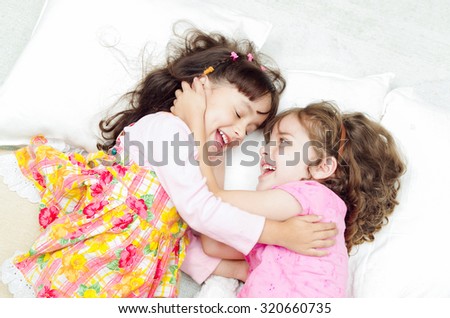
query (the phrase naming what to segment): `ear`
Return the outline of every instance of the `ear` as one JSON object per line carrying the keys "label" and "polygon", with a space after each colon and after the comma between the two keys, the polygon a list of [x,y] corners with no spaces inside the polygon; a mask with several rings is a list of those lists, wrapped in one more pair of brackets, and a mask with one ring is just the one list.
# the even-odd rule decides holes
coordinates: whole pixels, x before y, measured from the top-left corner
{"label": "ear", "polygon": [[337,168],[337,161],[335,157],[330,156],[323,159],[321,163],[319,165],[310,167],[309,171],[314,180],[318,180],[325,179],[333,175]]}
{"label": "ear", "polygon": [[207,75],[203,75],[199,77],[199,79],[200,83],[204,86],[207,85],[211,85],[208,83],[210,83],[209,79]]}

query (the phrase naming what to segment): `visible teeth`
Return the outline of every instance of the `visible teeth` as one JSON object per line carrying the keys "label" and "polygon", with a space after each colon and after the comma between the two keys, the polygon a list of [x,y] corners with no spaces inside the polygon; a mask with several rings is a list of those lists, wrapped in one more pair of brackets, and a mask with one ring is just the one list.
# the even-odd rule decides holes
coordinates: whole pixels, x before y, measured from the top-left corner
{"label": "visible teeth", "polygon": [[221,135],[224,142],[224,144],[228,144],[229,142],[228,138],[220,129],[219,131],[220,135]]}
{"label": "visible teeth", "polygon": [[275,171],[276,169],[275,167],[267,164],[263,165],[263,170],[270,170]]}

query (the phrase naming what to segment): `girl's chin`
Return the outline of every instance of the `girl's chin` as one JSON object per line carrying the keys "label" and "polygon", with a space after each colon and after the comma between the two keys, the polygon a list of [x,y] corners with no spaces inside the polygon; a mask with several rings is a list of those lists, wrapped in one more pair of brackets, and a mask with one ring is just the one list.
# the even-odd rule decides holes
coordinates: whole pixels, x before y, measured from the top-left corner
{"label": "girl's chin", "polygon": [[266,182],[259,182],[256,187],[257,192],[258,191],[262,191],[271,189],[271,186],[270,185],[265,183]]}

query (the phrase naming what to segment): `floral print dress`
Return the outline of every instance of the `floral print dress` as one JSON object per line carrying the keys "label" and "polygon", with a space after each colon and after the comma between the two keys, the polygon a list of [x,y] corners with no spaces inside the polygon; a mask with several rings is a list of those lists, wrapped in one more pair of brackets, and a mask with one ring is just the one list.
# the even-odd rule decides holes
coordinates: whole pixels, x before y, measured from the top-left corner
{"label": "floral print dress", "polygon": [[176,297],[178,292],[178,275],[188,242],[186,231],[187,225],[179,216],[173,204],[152,170],[132,163],[126,166],[116,161],[116,157],[100,152],[83,155],[79,153],[63,153],[45,144],[40,138],[38,143],[21,149],[16,152],[18,163],[24,175],[33,181],[41,194],[39,221],[42,231],[28,253],[15,257],[14,263],[34,290],[38,297]]}

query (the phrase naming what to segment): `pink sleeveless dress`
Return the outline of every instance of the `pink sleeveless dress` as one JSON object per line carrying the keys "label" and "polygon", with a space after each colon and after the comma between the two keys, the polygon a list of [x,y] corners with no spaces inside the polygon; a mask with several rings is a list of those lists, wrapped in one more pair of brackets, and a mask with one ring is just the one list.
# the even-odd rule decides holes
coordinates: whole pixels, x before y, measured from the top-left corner
{"label": "pink sleeveless dress", "polygon": [[296,198],[303,208],[303,215],[311,214],[322,215],[322,222],[336,222],[339,233],[335,238],[336,244],[329,249],[330,253],[326,256],[322,257],[305,256],[277,246],[257,244],[247,256],[250,268],[249,277],[237,297],[292,298],[316,298],[345,297],[348,271],[348,256],[344,236],[346,207],[344,203],[336,194],[326,187],[314,181],[297,181],[280,186],[274,187],[286,191]]}

